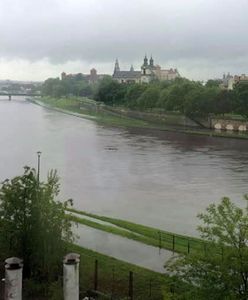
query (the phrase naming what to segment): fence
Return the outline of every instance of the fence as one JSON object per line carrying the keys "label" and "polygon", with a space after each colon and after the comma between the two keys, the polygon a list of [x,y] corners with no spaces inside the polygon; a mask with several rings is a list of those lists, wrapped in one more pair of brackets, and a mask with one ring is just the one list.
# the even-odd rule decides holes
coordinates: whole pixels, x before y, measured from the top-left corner
{"label": "fence", "polygon": [[[83,299],[92,296],[92,299],[130,300],[144,300],[148,299],[159,300],[163,300],[163,290],[168,284],[165,276],[160,274],[127,264],[107,257],[90,255],[83,253],[79,255],[73,253],[67,255],[63,262],[63,274],[58,274],[60,278],[56,285],[55,294],[59,293],[63,298],[52,295],[52,299],[61,299],[68,300]],[[24,281],[22,284],[22,261],[16,258],[11,258],[5,261],[10,261],[9,265],[2,266],[2,272],[5,268],[5,273],[0,273],[3,279],[5,275],[5,280],[0,288],[1,294],[0,299],[10,300],[15,293],[14,300],[21,300],[22,287],[23,285],[23,294],[25,294],[25,299],[50,299],[50,295],[48,298],[41,294],[33,294],[27,291],[28,287]],[[4,297],[7,291],[8,296]],[[64,292],[64,298],[62,295]]]}
{"label": "fence", "polygon": [[[125,300],[151,300],[162,300],[164,289],[173,293],[174,287],[172,282],[162,274],[157,273],[123,263],[114,259],[93,254],[89,255],[82,252],[80,254],[81,257],[79,261],[79,255],[71,254],[67,256],[67,260],[62,262],[68,266],[64,269],[63,277],[61,273],[61,279],[58,287],[61,292],[63,288],[68,291],[66,300],[71,299],[71,295],[72,291],[78,290],[80,295],[79,299],[81,300],[87,297],[91,296],[98,299]],[[9,259],[14,267],[9,268],[9,272],[14,272],[19,270],[21,268],[17,267],[16,258]],[[74,269],[71,257],[76,257],[78,257],[77,261],[77,265]],[[219,248],[220,252],[217,253],[223,256],[223,252],[227,249]],[[17,277],[12,275],[7,276],[9,283],[11,278],[15,278],[17,281]],[[0,287],[1,293],[0,299],[3,299],[2,288],[4,287]],[[15,289],[19,285],[14,282],[13,288]],[[78,275],[74,275],[76,269],[79,276],[79,285],[78,282]],[[43,298],[29,297],[27,299],[41,299]],[[16,300],[20,300],[22,298],[13,298]],[[78,300],[78,296],[73,298]],[[11,298],[3,298],[10,300]],[[187,250],[190,251],[190,246]],[[68,284],[68,279],[71,282]],[[161,243],[162,241],[162,234],[161,236]],[[74,281],[72,277],[75,277]]]}
{"label": "fence", "polygon": [[163,300],[163,289],[167,284],[165,276],[156,273],[150,272],[150,276],[147,274],[141,273],[141,271],[124,269],[118,265],[111,264],[107,266],[104,262],[89,256],[85,256],[81,258],[80,266],[80,270],[82,270],[82,276],[80,276],[80,293],[81,297],[98,295],[98,299],[126,299],[133,300],[146,299]]}
{"label": "fence", "polygon": [[167,233],[160,231],[158,231],[157,239],[158,241],[158,246],[160,249],[163,248],[170,250],[173,252],[175,252],[187,254],[194,253],[198,252],[198,253],[202,252],[206,253],[208,245],[206,242],[199,240],[201,239],[188,238],[183,236]]}

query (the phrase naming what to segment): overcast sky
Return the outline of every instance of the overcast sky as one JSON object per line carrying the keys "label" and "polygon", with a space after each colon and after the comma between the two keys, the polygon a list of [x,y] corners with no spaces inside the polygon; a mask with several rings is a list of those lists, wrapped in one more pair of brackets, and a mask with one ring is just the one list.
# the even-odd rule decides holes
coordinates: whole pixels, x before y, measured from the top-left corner
{"label": "overcast sky", "polygon": [[248,73],[248,40],[247,36],[248,20],[248,0],[102,0],[0,0],[0,79],[35,80],[44,80],[49,77],[59,76],[62,71],[69,73],[88,73],[91,67],[95,67],[99,73],[112,73],[115,59],[118,56],[121,69],[129,69],[132,63],[136,69],[139,69],[145,53],[153,55],[155,62],[165,68],[176,67],[182,76],[199,80],[221,77],[224,72],[230,72],[234,74]]}

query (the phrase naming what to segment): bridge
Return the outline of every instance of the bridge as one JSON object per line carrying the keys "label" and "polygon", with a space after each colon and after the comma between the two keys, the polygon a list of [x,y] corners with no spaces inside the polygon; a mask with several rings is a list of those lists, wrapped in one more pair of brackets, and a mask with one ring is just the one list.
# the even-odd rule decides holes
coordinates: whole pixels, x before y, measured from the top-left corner
{"label": "bridge", "polygon": [[31,96],[29,97],[41,96],[41,94],[35,93],[26,93],[10,92],[0,92],[0,96],[5,96],[9,98],[9,102],[12,98],[12,96]]}

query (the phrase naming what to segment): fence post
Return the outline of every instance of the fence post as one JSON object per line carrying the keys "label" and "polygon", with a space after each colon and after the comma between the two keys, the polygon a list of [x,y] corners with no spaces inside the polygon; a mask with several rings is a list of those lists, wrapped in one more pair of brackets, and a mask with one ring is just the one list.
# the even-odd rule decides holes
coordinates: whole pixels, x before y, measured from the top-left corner
{"label": "fence post", "polygon": [[5,300],[21,300],[22,298],[22,273],[23,267],[22,260],[16,257],[12,257],[5,260]]}
{"label": "fence post", "polygon": [[188,251],[188,255],[190,252],[190,241],[188,239],[188,250],[187,248]]}
{"label": "fence post", "polygon": [[152,297],[152,281],[150,278],[149,285],[149,297]]}
{"label": "fence post", "polygon": [[98,289],[98,261],[96,258],[95,262],[95,266],[94,277],[94,290],[97,291]]}
{"label": "fence post", "polygon": [[131,270],[129,273],[129,293],[128,295],[130,300],[133,300],[133,273]]}
{"label": "fence post", "polygon": [[64,257],[63,264],[63,282],[64,300],[78,300],[79,298],[79,269],[80,255],[75,253],[69,253]]}
{"label": "fence post", "polygon": [[158,231],[159,239],[159,254],[160,254],[162,246],[162,240],[161,231]]}
{"label": "fence post", "polygon": [[113,299],[114,294],[114,290],[115,276],[115,269],[113,266],[112,271],[112,277],[111,292],[111,299]]}
{"label": "fence post", "polygon": [[173,234],[172,238],[173,236],[173,254],[175,250],[175,235]]}

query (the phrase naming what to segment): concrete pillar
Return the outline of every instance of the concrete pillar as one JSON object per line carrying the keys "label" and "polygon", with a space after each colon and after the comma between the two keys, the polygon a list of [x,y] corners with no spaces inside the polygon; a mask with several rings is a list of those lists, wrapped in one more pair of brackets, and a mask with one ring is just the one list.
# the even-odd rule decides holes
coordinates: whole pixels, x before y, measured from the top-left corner
{"label": "concrete pillar", "polygon": [[64,257],[63,264],[63,282],[64,300],[79,300],[79,269],[80,255],[75,253],[69,253]]}
{"label": "concrete pillar", "polygon": [[5,260],[5,300],[21,300],[22,298],[22,273],[23,267],[22,260],[16,257],[12,257]]}

